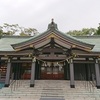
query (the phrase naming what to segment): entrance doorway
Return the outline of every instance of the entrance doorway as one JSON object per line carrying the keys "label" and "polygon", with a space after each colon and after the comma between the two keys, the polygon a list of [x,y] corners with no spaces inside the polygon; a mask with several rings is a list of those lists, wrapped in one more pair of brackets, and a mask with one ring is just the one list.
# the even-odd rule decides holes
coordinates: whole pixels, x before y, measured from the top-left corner
{"label": "entrance doorway", "polygon": [[22,63],[18,63],[20,62],[16,63],[12,63],[12,67],[13,69],[12,73],[14,73],[14,79],[17,80],[21,79],[26,80],[31,78],[31,63],[26,63],[28,62],[24,63],[26,62]]}
{"label": "entrance doorway", "polygon": [[47,79],[55,80],[59,80],[64,79],[64,68],[63,64],[59,64],[56,62],[50,62],[47,64],[48,63],[43,63],[41,67],[41,79],[46,79],[49,80]]}
{"label": "entrance doorway", "polygon": [[23,68],[21,78],[24,79],[30,79],[31,77],[31,63],[22,63],[22,70]]}

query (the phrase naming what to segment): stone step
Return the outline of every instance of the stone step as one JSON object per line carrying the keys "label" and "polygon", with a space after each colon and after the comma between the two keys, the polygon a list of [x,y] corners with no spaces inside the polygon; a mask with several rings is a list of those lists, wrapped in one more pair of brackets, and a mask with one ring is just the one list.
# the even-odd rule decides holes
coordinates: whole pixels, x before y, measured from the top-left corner
{"label": "stone step", "polygon": [[49,98],[45,97],[47,98],[43,97],[45,98],[40,98],[40,100],[66,100],[62,98],[57,98],[55,97],[56,98],[52,97],[54,98],[47,97]]}
{"label": "stone step", "polygon": [[[65,80],[36,80],[35,82],[35,86],[30,88],[30,80],[17,80],[13,85],[7,88],[4,87],[4,88],[0,90],[0,98],[19,98],[17,99],[23,98],[26,100],[27,100],[30,98],[33,100],[34,97],[34,100],[36,99],[40,100],[40,98],[46,98],[50,99],[51,98],[55,98],[55,100],[56,100],[56,98],[68,100],[100,100],[100,99],[98,99],[100,96],[100,90],[95,88],[88,88],[85,86],[85,82],[75,81],[75,88],[70,88],[70,82]],[[26,99],[27,97],[28,99]]]}

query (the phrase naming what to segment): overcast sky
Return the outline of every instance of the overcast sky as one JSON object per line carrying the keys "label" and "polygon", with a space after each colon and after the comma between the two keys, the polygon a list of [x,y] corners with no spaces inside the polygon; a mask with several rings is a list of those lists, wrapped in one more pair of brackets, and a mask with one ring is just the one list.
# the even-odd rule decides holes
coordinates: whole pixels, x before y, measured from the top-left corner
{"label": "overcast sky", "polygon": [[31,27],[32,28],[36,28],[40,33],[45,31],[46,30],[48,25],[51,21],[52,18],[54,18],[55,23],[57,23],[59,31],[66,32],[70,30],[76,30],[84,28],[89,28],[93,27],[96,28],[98,27],[98,23],[100,23],[100,0],[0,0],[0,25],[3,25],[3,23],[14,24],[19,24],[19,26],[27,27],[27,28]]}

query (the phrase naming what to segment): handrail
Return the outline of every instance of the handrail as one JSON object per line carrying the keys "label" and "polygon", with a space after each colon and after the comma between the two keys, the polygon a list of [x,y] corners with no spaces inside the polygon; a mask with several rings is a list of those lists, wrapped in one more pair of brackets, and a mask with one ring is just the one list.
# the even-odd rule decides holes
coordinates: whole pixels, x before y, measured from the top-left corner
{"label": "handrail", "polygon": [[92,82],[94,85],[95,87],[96,85],[96,83],[95,76],[92,72]]}
{"label": "handrail", "polygon": [[[12,73],[11,78],[10,86],[11,88],[11,93],[13,89],[15,90],[15,88],[14,83],[15,85],[16,80],[14,80],[14,73]],[[13,88],[13,87],[14,87],[14,88]]]}
{"label": "handrail", "polygon": [[12,86],[16,80],[14,80],[9,84]]}
{"label": "handrail", "polygon": [[89,87],[88,88],[90,92],[94,92],[94,87],[95,87],[93,83],[91,82],[93,81],[89,81]]}
{"label": "handrail", "polygon": [[92,81],[89,81],[89,82],[93,88],[94,86],[95,88],[95,83],[94,85]]}
{"label": "handrail", "polygon": [[[95,81],[95,76],[92,72],[91,78],[91,82],[89,79],[90,92],[93,92],[94,92],[94,87],[96,86]],[[92,90],[93,90],[93,91],[92,91]]]}
{"label": "handrail", "polygon": [[[80,73],[81,80],[83,84],[85,87],[86,89],[86,86],[85,77]],[[84,82],[83,83],[83,81],[84,81]]]}
{"label": "handrail", "polygon": [[96,100],[97,100],[97,98],[94,94],[95,85],[94,85],[92,81],[89,81],[89,92],[92,93],[92,94],[95,99]]}
{"label": "handrail", "polygon": [[81,80],[84,80],[84,78],[82,74],[80,73]]}
{"label": "handrail", "polygon": [[11,93],[14,89],[15,92],[15,86],[16,80],[12,80],[14,81],[12,82],[10,88],[11,86]]}
{"label": "handrail", "polygon": [[96,96],[94,94],[94,90],[96,85],[95,81],[95,77],[93,73],[92,76],[92,82],[91,80],[85,81],[85,77],[80,73],[80,76],[83,84],[83,79],[85,83],[85,88],[89,90],[88,91],[94,95],[95,100],[96,100]]}
{"label": "handrail", "polygon": [[12,84],[14,78],[14,74],[13,72],[11,76],[11,80],[10,84]]}
{"label": "handrail", "polygon": [[95,76],[92,72],[92,76],[91,74],[92,78],[91,79],[93,80],[89,81],[90,87],[90,92],[92,92],[95,99],[96,100],[97,100],[97,98],[94,94],[94,90],[96,86],[95,77]]}

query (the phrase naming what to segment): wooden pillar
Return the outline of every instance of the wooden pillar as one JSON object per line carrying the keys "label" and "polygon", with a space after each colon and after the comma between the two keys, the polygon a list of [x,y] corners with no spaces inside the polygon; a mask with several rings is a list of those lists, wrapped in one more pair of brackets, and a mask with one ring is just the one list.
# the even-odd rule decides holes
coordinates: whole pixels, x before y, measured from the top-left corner
{"label": "wooden pillar", "polygon": [[36,71],[35,76],[36,81],[38,79],[38,75],[39,71],[37,70],[39,70],[38,66],[39,68],[38,60],[36,60],[35,67],[36,65],[35,69],[35,73]]}
{"label": "wooden pillar", "polygon": [[75,88],[74,75],[74,70],[73,59],[70,59],[70,86],[71,88]]}
{"label": "wooden pillar", "polygon": [[99,66],[98,59],[95,59],[95,67],[96,79],[96,86],[99,90],[100,88],[100,75]]}
{"label": "wooden pillar", "polygon": [[41,69],[40,68],[40,62],[38,60],[38,65],[37,76],[38,81],[40,78]]}
{"label": "wooden pillar", "polygon": [[32,62],[31,71],[31,78],[30,83],[30,87],[34,87],[35,83],[35,65],[36,59],[34,58],[36,57],[32,58]]}
{"label": "wooden pillar", "polygon": [[7,63],[7,67],[6,76],[5,83],[5,87],[8,87],[10,84],[10,77],[11,65],[11,59],[9,58]]}

